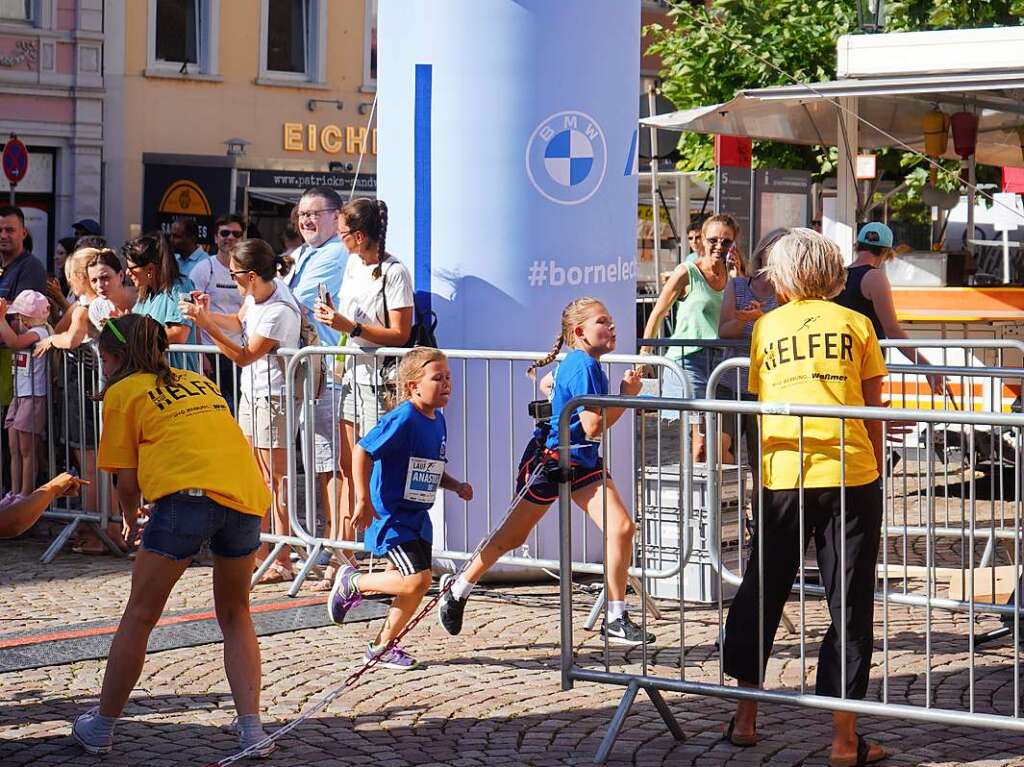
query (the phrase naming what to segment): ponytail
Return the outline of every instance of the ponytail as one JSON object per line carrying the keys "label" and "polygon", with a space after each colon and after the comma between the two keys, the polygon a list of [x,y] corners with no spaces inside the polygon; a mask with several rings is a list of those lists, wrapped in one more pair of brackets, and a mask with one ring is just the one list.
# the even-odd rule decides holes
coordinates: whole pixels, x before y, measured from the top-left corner
{"label": "ponytail", "polygon": [[386,204],[382,199],[377,199],[378,225],[377,243],[378,251],[378,257],[379,263],[383,263],[386,257],[386,238],[388,223],[388,209]]}
{"label": "ponytail", "polygon": [[530,378],[535,379],[537,369],[548,366],[556,358],[562,347],[564,342],[563,336],[560,332],[556,337],[553,345],[549,353],[544,357],[535,361],[532,365],[528,367],[526,373]]}
{"label": "ponytail", "polygon": [[557,356],[563,345],[572,347],[573,343],[572,337],[576,327],[582,324],[592,315],[595,309],[604,309],[603,305],[598,299],[590,297],[582,297],[571,302],[563,309],[561,317],[561,330],[555,341],[551,350],[546,356],[538,360],[526,370],[531,379],[535,377],[535,371],[550,364]]}
{"label": "ponytail", "polygon": [[169,343],[164,326],[149,316],[135,314],[130,314],[118,317],[108,317],[98,339],[99,350],[119,359],[119,366],[105,383],[103,390],[95,398],[100,401],[114,384],[136,373],[148,373],[156,376],[158,384],[166,387],[174,384],[174,375],[165,356]]}

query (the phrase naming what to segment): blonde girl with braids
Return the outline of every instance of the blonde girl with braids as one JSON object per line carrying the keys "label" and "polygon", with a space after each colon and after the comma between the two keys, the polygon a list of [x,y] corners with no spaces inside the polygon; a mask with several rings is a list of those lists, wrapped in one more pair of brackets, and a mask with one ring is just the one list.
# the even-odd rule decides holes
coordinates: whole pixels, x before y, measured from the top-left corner
{"label": "blonde girl with braids", "polygon": [[[558,496],[558,422],[563,407],[575,396],[608,394],[609,381],[600,364],[600,357],[616,349],[615,324],[607,309],[598,299],[586,297],[571,302],[562,312],[561,328],[550,353],[530,367],[529,374],[553,362],[563,346],[570,350],[554,372],[546,376],[541,388],[549,392],[553,410],[549,422],[538,427],[521,457],[517,477],[517,494],[524,493],[506,520],[439,603],[439,621],[450,636],[461,633],[464,609],[472,588],[500,557],[520,546]],[[636,645],[654,641],[654,635],[646,634],[630,619],[625,606],[628,571],[632,555],[635,526],[612,479],[605,470],[599,450],[603,429],[612,427],[624,413],[623,408],[579,408],[570,416],[571,490],[572,500],[601,528],[607,514],[605,562],[608,586],[608,614],[600,632],[613,644]],[[641,383],[639,371],[628,370],[619,385],[620,394],[631,396],[639,394]],[[443,590],[452,576],[444,576],[441,585]],[[535,478],[527,488],[526,483],[537,471]]]}
{"label": "blonde girl with braids", "polygon": [[[413,313],[413,280],[405,265],[386,251],[388,212],[384,201],[358,197],[342,207],[339,213],[338,235],[350,254],[347,260],[336,307],[318,302],[314,309],[315,320],[348,335],[347,345],[368,349],[406,346],[411,334]],[[351,518],[355,496],[352,449],[360,437],[368,433],[387,409],[379,362],[368,356],[356,356],[343,377],[340,410],[341,433],[338,446],[340,475],[339,500],[339,539],[355,540]],[[333,561],[326,576],[331,577],[336,573],[338,563]]]}
{"label": "blonde girl with braids", "polygon": [[112,749],[114,726],[142,672],[149,637],[173,588],[205,542],[214,556],[213,578],[215,610],[224,639],[225,670],[236,708],[241,748],[256,744],[265,737],[259,715],[260,651],[249,613],[249,590],[262,519],[272,500],[250,448],[215,384],[198,373],[172,368],[167,364],[168,335],[165,327],[150,317],[134,314],[107,320],[97,342],[106,384],[101,394],[103,423],[98,454],[99,468],[117,475],[117,497],[124,509],[138,509],[144,498],[153,504],[133,567],[131,593],[110,649],[98,706],[77,717],[71,735],[90,754],[104,754]]}
{"label": "blonde girl with braids", "polygon": [[355,502],[354,525],[366,530],[365,541],[375,554],[389,560],[384,572],[362,574],[350,564],[339,569],[328,603],[328,616],[338,625],[367,592],[389,594],[394,598],[385,623],[365,652],[364,658],[401,671],[417,667],[417,661],[396,644],[396,639],[415,613],[432,581],[432,529],[429,513],[439,487],[454,492],[466,502],[473,498],[472,486],[452,478],[445,470],[447,433],[442,409],[447,405],[451,392],[451,374],[446,356],[437,349],[416,347],[399,361],[397,379],[397,403],[354,448]]}

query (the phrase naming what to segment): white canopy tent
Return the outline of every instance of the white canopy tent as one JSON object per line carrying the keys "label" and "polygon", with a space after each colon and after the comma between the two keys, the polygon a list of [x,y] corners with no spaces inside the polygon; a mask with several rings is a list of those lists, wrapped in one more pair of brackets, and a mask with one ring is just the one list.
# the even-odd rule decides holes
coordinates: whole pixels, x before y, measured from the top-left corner
{"label": "white canopy tent", "polygon": [[[1017,166],[1024,165],[1024,72],[1019,70],[998,72],[943,73],[847,78],[834,81],[739,91],[733,99],[725,103],[699,107],[642,119],[641,124],[652,128],[747,137],[803,145],[837,146],[839,153],[837,180],[839,223],[838,242],[849,256],[856,224],[857,193],[852,162],[859,149],[890,147],[924,149],[922,119],[925,113],[937,108],[950,114],[964,110],[974,111],[979,117],[977,148],[970,162],[970,182],[974,182],[974,163]],[[951,139],[945,157],[958,160]],[[973,216],[973,189],[969,191],[969,215]]]}

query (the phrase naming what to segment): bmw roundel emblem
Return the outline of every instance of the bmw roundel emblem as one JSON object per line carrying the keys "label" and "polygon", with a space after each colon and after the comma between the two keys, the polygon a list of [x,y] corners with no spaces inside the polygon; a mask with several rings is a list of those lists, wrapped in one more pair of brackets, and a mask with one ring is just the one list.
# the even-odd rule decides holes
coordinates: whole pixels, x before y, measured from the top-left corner
{"label": "bmw roundel emblem", "polygon": [[541,195],[555,203],[567,205],[579,204],[590,198],[600,186],[604,178],[607,162],[607,149],[604,133],[596,121],[587,114],[577,111],[563,111],[550,116],[537,126],[528,143],[526,155],[526,169],[530,181]]}

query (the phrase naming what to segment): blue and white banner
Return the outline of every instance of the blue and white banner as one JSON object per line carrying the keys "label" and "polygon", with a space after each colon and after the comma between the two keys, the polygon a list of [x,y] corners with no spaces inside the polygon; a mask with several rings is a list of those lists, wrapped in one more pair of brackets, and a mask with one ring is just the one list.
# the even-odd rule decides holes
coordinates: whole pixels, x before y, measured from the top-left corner
{"label": "blue and white banner", "polygon": [[[391,208],[387,250],[405,261],[415,275],[418,307],[430,306],[438,315],[438,340],[443,348],[547,350],[558,332],[562,307],[584,294],[602,299],[617,322],[619,352],[633,352],[635,340],[636,224],[637,178],[633,175],[639,98],[640,0],[381,0],[379,14],[379,127],[378,194]],[[495,465],[508,474],[509,450],[521,451],[530,426],[524,407],[533,392],[528,381],[513,381],[517,407],[514,444]],[[491,401],[503,407],[511,392],[494,381]],[[459,434],[457,409],[449,407],[449,434]],[[452,456],[462,453],[453,443]]]}

